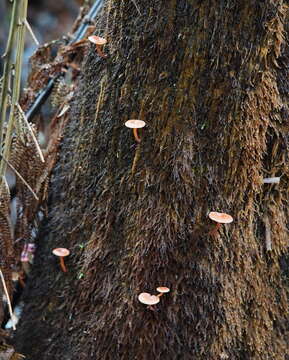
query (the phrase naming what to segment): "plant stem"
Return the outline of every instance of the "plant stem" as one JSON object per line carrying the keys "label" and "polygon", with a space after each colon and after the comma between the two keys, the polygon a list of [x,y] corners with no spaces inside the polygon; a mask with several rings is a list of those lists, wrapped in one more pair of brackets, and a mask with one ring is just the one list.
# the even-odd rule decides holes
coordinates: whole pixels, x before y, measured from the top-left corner
{"label": "plant stem", "polygon": [[31,27],[26,18],[25,17],[24,22],[26,27],[34,41],[37,46],[39,46],[40,45]]}
{"label": "plant stem", "polygon": [[137,128],[134,128],[133,131],[134,137],[137,142],[140,143],[141,141],[140,136],[139,138]]}
{"label": "plant stem", "polygon": [[[21,77],[22,57],[23,59],[24,43],[25,33],[26,27],[24,21],[26,18],[27,12],[28,0],[22,0],[21,5],[19,5],[19,16],[15,17],[17,18],[16,24],[17,28],[17,46],[15,68],[15,76],[13,80],[13,84],[11,104],[7,130],[5,138],[5,142],[4,146],[3,155],[4,159],[9,160],[10,148],[11,148],[12,136],[14,128],[16,107],[17,105],[20,93]],[[5,174],[7,165],[5,161],[1,161],[0,168],[0,179]],[[20,129],[18,124],[18,129],[18,133]]]}
{"label": "plant stem", "polygon": [[7,111],[8,95],[8,90],[11,77],[12,57],[13,42],[16,28],[17,28],[17,8],[18,0],[14,0],[12,10],[9,33],[6,49],[3,58],[5,59],[4,63],[3,76],[3,81],[1,95],[0,110],[1,108],[0,123],[0,145],[2,148],[3,134],[3,129],[5,121]]}
{"label": "plant stem", "polygon": [[[21,126],[19,122],[15,123],[15,116],[17,104],[19,100],[21,85],[22,62],[23,58],[25,39],[26,28],[25,21],[27,14],[28,0],[22,0],[22,5],[20,8],[20,13],[18,19],[18,30],[16,59],[15,68],[15,78],[13,84],[13,89],[11,108],[10,116],[12,115],[11,119],[12,125],[16,125],[16,129],[18,134],[21,132],[20,129]],[[10,154],[10,149],[12,137],[10,139],[10,144],[8,150]],[[13,98],[14,94],[14,100]],[[8,125],[9,127],[9,122]]]}

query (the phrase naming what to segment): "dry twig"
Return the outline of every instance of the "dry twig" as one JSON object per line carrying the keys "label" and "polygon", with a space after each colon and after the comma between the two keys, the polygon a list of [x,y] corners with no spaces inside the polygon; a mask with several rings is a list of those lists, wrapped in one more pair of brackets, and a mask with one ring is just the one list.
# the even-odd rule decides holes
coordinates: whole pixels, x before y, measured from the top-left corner
{"label": "dry twig", "polygon": [[14,318],[11,303],[10,299],[6,285],[4,277],[1,268],[0,271],[0,275],[2,283],[7,300],[8,306],[9,311],[12,323],[13,330],[17,330],[16,329],[14,322]]}

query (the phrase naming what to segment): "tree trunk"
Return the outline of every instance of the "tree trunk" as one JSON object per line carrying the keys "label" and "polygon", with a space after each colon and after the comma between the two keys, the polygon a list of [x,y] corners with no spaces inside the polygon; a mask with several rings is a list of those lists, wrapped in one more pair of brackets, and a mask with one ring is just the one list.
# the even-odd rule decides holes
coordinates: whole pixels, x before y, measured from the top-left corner
{"label": "tree trunk", "polygon": [[[140,0],[110,1],[97,28],[105,30],[99,34],[107,38],[109,45],[103,49],[108,58],[100,58],[92,45],[83,66],[83,73],[71,113],[52,183],[48,219],[41,236],[31,280],[26,291],[24,315],[16,336],[16,348],[31,360],[62,359],[153,360],[198,359],[202,360],[235,359],[245,360],[284,359],[289,350],[288,337],[288,252],[288,128],[288,5],[287,1],[195,0]],[[151,308],[140,303],[137,296],[142,292],[156,293],[156,286],[168,286],[172,291],[162,296],[159,303]],[[51,249],[62,246],[71,249],[71,255],[66,261],[68,274],[62,273]],[[137,145],[130,130],[123,126],[127,119],[143,119],[147,125],[139,133],[142,142]],[[234,223],[220,226],[219,231],[208,217],[209,211],[227,212],[233,216]],[[266,251],[265,242],[265,218],[270,220],[272,251]],[[281,176],[280,185],[262,184],[263,177]]]}

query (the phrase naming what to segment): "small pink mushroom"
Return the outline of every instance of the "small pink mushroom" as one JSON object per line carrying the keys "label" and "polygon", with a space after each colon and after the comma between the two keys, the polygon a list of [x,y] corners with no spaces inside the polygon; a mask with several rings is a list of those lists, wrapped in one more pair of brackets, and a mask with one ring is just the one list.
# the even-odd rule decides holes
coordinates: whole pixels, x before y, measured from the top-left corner
{"label": "small pink mushroom", "polygon": [[149,306],[157,304],[160,300],[158,296],[152,295],[148,293],[141,293],[140,295],[139,293],[138,299],[141,303]]}
{"label": "small pink mushroom", "polygon": [[52,253],[60,258],[60,266],[63,272],[67,272],[67,269],[64,262],[64,257],[68,256],[70,253],[70,251],[68,249],[64,248],[55,248],[52,252]]}
{"label": "small pink mushroom", "polygon": [[233,222],[233,218],[231,215],[224,213],[214,212],[210,212],[208,216],[209,216],[209,218],[217,223],[215,228],[211,234],[215,234],[218,230],[220,228],[221,224],[227,224]]}
{"label": "small pink mushroom", "polygon": [[156,296],[160,297],[165,293],[171,292],[169,291],[171,290],[167,287],[158,287],[156,290],[160,293]]}
{"label": "small pink mushroom", "polygon": [[98,36],[94,35],[88,37],[88,40],[96,45],[96,49],[99,56],[106,58],[104,57],[108,56],[103,53],[101,48],[107,43],[107,40]]}
{"label": "small pink mushroom", "polygon": [[142,141],[138,135],[137,129],[142,128],[147,124],[145,122],[141,120],[133,119],[134,120],[129,120],[125,122],[125,126],[133,129],[133,133],[136,141],[139,143]]}

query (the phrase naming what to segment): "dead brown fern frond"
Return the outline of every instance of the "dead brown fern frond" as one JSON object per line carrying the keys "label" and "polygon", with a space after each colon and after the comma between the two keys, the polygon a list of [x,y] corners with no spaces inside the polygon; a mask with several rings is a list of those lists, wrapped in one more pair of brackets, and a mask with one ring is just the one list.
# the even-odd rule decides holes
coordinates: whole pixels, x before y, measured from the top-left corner
{"label": "dead brown fern frond", "polygon": [[[23,138],[18,137],[14,139],[11,154],[10,163],[29,184],[29,185],[36,194],[39,190],[37,184],[45,169],[45,165],[41,160],[37,151],[36,146],[29,132],[26,131]],[[30,237],[29,236],[28,224],[32,221],[38,205],[38,201],[24,183],[18,178],[16,178],[16,183],[17,195],[19,202],[17,220],[15,230],[15,238],[17,239]]]}
{"label": "dead brown fern frond", "polygon": [[10,195],[8,187],[5,180],[3,181],[0,188],[0,242],[1,248],[0,252],[1,258],[0,263],[2,270],[7,282],[7,288],[10,296],[12,291],[11,274],[11,265],[13,262],[14,255],[13,242],[12,231],[10,219],[10,212],[9,208],[10,200]]}
{"label": "dead brown fern frond", "polygon": [[3,360],[20,360],[25,359],[25,356],[21,354],[15,352],[14,348],[10,346],[6,345],[1,345],[0,348],[0,359]]}
{"label": "dead brown fern frond", "polygon": [[61,78],[57,80],[53,88],[53,90],[51,96],[51,103],[54,108],[56,108],[60,106],[65,100],[66,97],[69,92],[69,89],[63,78]]}

